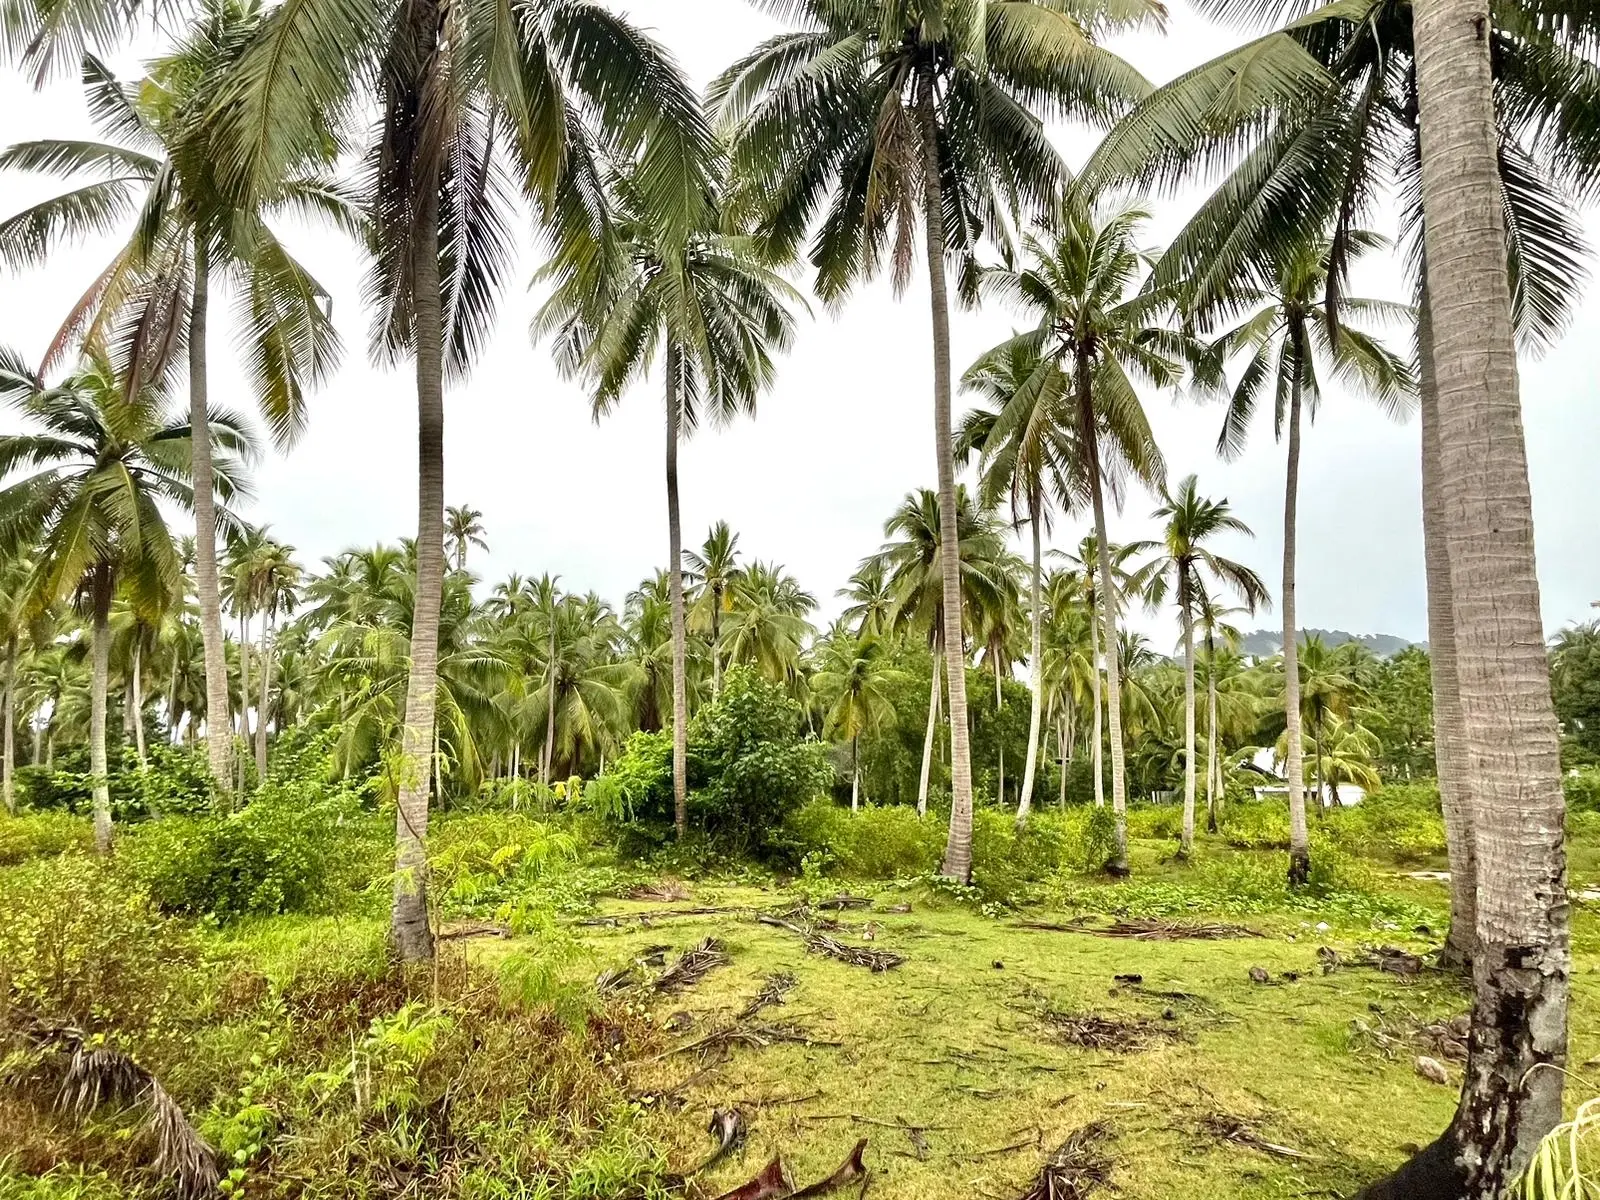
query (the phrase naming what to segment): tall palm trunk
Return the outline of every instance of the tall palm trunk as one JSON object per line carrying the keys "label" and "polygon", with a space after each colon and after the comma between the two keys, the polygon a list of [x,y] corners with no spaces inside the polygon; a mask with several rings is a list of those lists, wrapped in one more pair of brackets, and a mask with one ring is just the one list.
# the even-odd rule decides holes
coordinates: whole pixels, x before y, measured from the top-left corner
{"label": "tall palm trunk", "polygon": [[1103,682],[1100,664],[1101,659],[1098,604],[1096,600],[1091,613],[1090,626],[1092,664],[1092,680],[1091,689],[1094,712],[1092,724],[1092,768],[1094,776],[1094,801],[1096,809],[1104,807],[1104,763],[1103,759],[1104,725]]}
{"label": "tall palm trunk", "polygon": [[111,570],[103,564],[94,568],[92,586],[90,753],[90,770],[92,781],[93,827],[96,852],[102,856],[110,855],[112,844],[112,826],[107,759],[107,702],[110,642],[109,617],[113,587]]}
{"label": "tall palm trunk", "polygon": [[683,579],[678,474],[678,447],[681,423],[681,400],[679,388],[679,351],[669,340],[666,358],[667,420],[666,475],[669,533],[669,571],[672,627],[673,711],[673,777],[675,835],[681,841],[687,834],[687,793],[686,772],[687,750],[686,616]]}
{"label": "tall palm trunk", "polygon": [[1072,760],[1073,745],[1069,733],[1069,716],[1070,708],[1064,706],[1063,713],[1058,729],[1058,745],[1061,761],[1058,801],[1058,807],[1064,811],[1067,806],[1067,786]]}
{"label": "tall palm trunk", "polygon": [[209,292],[209,258],[203,235],[196,232],[194,247],[194,273],[187,324],[193,493],[196,533],[195,577],[205,673],[207,757],[213,784],[219,790],[227,787],[231,778],[233,749],[228,675],[225,654],[217,560],[214,478],[208,420],[207,324]]}
{"label": "tall palm trunk", "polygon": [[[418,517],[416,594],[410,643],[411,655],[401,745],[402,768],[396,822],[397,866],[393,890],[392,935],[398,954],[406,961],[429,960],[434,955],[427,900],[427,836],[437,688],[438,635],[443,583],[444,434],[442,305],[439,266],[439,187],[420,181],[412,249],[413,292],[418,412]],[[427,53],[431,59],[436,53],[430,43]]]}
{"label": "tall palm trunk", "polygon": [[1421,184],[1438,414],[1439,474],[1453,609],[1465,774],[1473,808],[1478,894],[1475,1000],[1468,1058],[1456,1117],[1445,1134],[1370,1195],[1500,1197],[1562,1114],[1570,955],[1558,731],[1552,704],[1540,606],[1498,167],[1499,140],[1493,91],[1487,11],[1472,0],[1416,0],[1414,20],[1421,145]]}
{"label": "tall palm trunk", "polygon": [[139,626],[135,626],[130,679],[131,721],[137,755],[141,771],[149,765],[143,718],[144,702],[142,684],[142,646]]}
{"label": "tall palm trunk", "polygon": [[724,585],[720,581],[712,588],[712,654],[713,676],[713,699],[720,698],[722,688],[723,672],[721,639],[720,635]]}
{"label": "tall palm trunk", "polygon": [[1185,758],[1184,803],[1182,821],[1180,852],[1184,857],[1190,855],[1193,849],[1197,783],[1196,738],[1195,654],[1193,608],[1187,577],[1188,567],[1181,563],[1178,602],[1182,619],[1185,662],[1184,698]]}
{"label": "tall palm trunk", "polygon": [[1439,414],[1428,292],[1425,284],[1419,305],[1418,334],[1424,548],[1428,598],[1429,640],[1433,699],[1436,771],[1444,819],[1450,875],[1451,915],[1449,931],[1441,955],[1442,966],[1463,967],[1471,962],[1476,939],[1477,887],[1472,811],[1462,740],[1462,710],[1457,673],[1453,599],[1444,523],[1439,437]]}
{"label": "tall palm trunk", "polygon": [[545,786],[550,787],[556,719],[557,666],[556,661],[556,616],[552,610],[548,644],[547,716],[545,744],[541,767],[541,780]]}
{"label": "tall palm trunk", "polygon": [[1286,770],[1290,817],[1290,843],[1288,876],[1291,886],[1302,886],[1309,880],[1310,854],[1304,787],[1295,591],[1298,483],[1301,447],[1302,389],[1302,362],[1305,349],[1303,328],[1295,327],[1295,346],[1290,349],[1296,358],[1289,405],[1282,580],[1283,651],[1285,680]]}
{"label": "tall palm trunk", "polygon": [[1031,496],[1029,517],[1032,535],[1032,552],[1030,590],[1031,617],[1030,622],[1030,681],[1031,693],[1028,747],[1017,817],[1018,826],[1025,824],[1031,805],[1039,753],[1044,690],[1042,632],[1042,562],[1041,505],[1037,487]]}
{"label": "tall palm trunk", "polygon": [[[14,637],[8,640],[5,652],[3,709],[4,730],[3,735],[3,781],[0,785],[3,790],[4,807],[8,815],[14,816],[16,812],[14,773],[15,765],[14,722],[15,661],[17,650],[17,641]],[[37,740],[36,736],[34,757],[37,761]]]}
{"label": "tall palm trunk", "polygon": [[924,219],[930,287],[934,368],[934,407],[943,595],[944,641],[951,735],[951,775],[952,807],[942,875],[969,884],[972,867],[972,789],[958,521],[952,435],[952,384],[948,300],[945,267],[946,252],[934,80],[931,70],[924,70],[918,82],[918,104],[922,135]]}
{"label": "tall palm trunk", "polygon": [[270,626],[268,610],[263,610],[260,644],[260,666],[261,676],[254,750],[258,779],[264,779],[267,771],[267,728],[273,667],[269,638]]}
{"label": "tall palm trunk", "polygon": [[[247,609],[240,613],[240,637],[239,650],[241,685],[240,702],[240,735],[247,746],[253,741],[253,727],[251,719],[251,678],[250,663],[252,652],[249,634],[249,614]],[[243,772],[241,764],[240,777],[240,786],[242,791],[243,781]]]}
{"label": "tall palm trunk", "polygon": [[1107,701],[1112,775],[1112,796],[1115,830],[1115,856],[1107,869],[1114,874],[1127,874],[1127,855],[1126,782],[1121,717],[1121,693],[1116,612],[1118,601],[1112,578],[1110,545],[1093,407],[1088,352],[1079,350],[1076,365],[1076,386],[1082,445],[1089,473],[1096,531],[1099,592],[1106,660]]}
{"label": "tall palm trunk", "polygon": [[935,738],[940,709],[942,656],[939,637],[935,634],[931,666],[931,679],[928,718],[920,772],[917,810],[919,818],[926,815],[930,787],[931,769],[935,746]]}
{"label": "tall palm trunk", "polygon": [[851,811],[855,814],[859,809],[860,772],[859,767],[859,734],[854,734],[851,740],[852,785],[851,800]]}
{"label": "tall palm trunk", "polygon": [[1215,675],[1214,646],[1208,633],[1207,643],[1208,659],[1207,688],[1207,732],[1208,736],[1207,787],[1208,832],[1215,834],[1219,832],[1218,815],[1219,791],[1217,720],[1217,695]]}

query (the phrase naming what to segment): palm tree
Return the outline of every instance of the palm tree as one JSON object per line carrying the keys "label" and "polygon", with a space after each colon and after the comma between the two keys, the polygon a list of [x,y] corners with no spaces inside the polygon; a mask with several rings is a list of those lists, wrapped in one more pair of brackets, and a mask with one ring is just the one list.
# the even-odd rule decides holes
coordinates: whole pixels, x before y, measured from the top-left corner
{"label": "palm tree", "polygon": [[[1059,568],[1048,575],[1043,590],[1047,618],[1044,627],[1042,664],[1048,716],[1056,721],[1058,756],[1061,766],[1059,805],[1066,806],[1068,776],[1078,736],[1077,715],[1084,703],[1092,700],[1096,710],[1092,719],[1095,732],[1096,800],[1103,807],[1102,782],[1098,779],[1100,730],[1100,696],[1095,609],[1092,597],[1092,575]],[[1093,546],[1086,538],[1085,547]]]}
{"label": "palm tree", "polygon": [[659,351],[663,361],[666,408],[666,481],[674,636],[674,778],[675,828],[680,839],[687,834],[687,632],[677,463],[680,437],[697,429],[703,412],[719,423],[752,410],[774,376],[773,354],[791,343],[794,323],[788,304],[805,304],[797,291],[764,263],[748,239],[719,232],[720,212],[709,193],[702,208],[704,219],[689,231],[654,218],[638,171],[612,175],[608,181],[616,202],[598,264],[556,258],[543,274],[554,283],[554,292],[534,320],[534,338],[555,334],[558,365],[568,374],[583,374],[591,382],[596,420],[613,408],[632,382],[648,373]]}
{"label": "palm tree", "polygon": [[1158,603],[1170,588],[1179,612],[1184,660],[1184,802],[1180,853],[1187,857],[1193,849],[1197,767],[1196,756],[1196,666],[1195,627],[1205,603],[1218,589],[1234,593],[1251,613],[1268,601],[1267,589],[1257,574],[1246,565],[1213,553],[1205,543],[1223,533],[1253,536],[1247,524],[1233,516],[1228,500],[1212,501],[1199,495],[1197,478],[1193,473],[1182,480],[1174,491],[1163,486],[1160,505],[1151,518],[1166,521],[1163,542],[1139,543],[1136,552],[1160,551],[1150,578],[1152,601]]}
{"label": "palm tree", "polygon": [[[17,144],[0,155],[0,169],[36,171],[87,182],[0,222],[0,260],[15,268],[48,265],[59,246],[95,235],[121,234],[123,243],[71,310],[44,357],[40,372],[51,371],[80,336],[96,346],[117,339],[131,389],[156,380],[186,342],[195,488],[196,580],[205,657],[208,760],[216,786],[225,787],[231,775],[232,746],[212,495],[207,343],[211,284],[227,283],[238,297],[235,317],[252,392],[279,447],[288,447],[305,425],[305,391],[330,371],[341,353],[328,294],[273,234],[267,219],[284,212],[319,213],[350,230],[359,226],[342,192],[316,172],[322,151],[294,160],[250,203],[225,196],[215,176],[215,153],[205,118],[217,88],[263,21],[256,0],[208,0],[192,30],[174,51],[153,64],[142,87],[127,87],[90,53],[83,57],[83,82],[90,112],[108,141],[47,140]],[[34,45],[43,48],[61,27],[44,32]]]}
{"label": "palm tree", "polygon": [[[1308,633],[1302,641],[1296,656],[1302,719],[1309,718],[1312,732],[1314,762],[1320,762],[1323,730],[1330,718],[1348,718],[1354,705],[1364,694],[1364,690],[1346,665],[1343,645],[1331,651],[1320,637]],[[1328,802],[1325,780],[1313,771],[1318,809]]]}
{"label": "palm tree", "polygon": [[468,550],[474,546],[487,551],[488,545],[484,537],[485,530],[481,522],[483,512],[466,506],[450,506],[445,509],[444,534],[447,556],[453,558],[456,571],[465,571]]}
{"label": "palm tree", "polygon": [[842,618],[857,637],[873,636],[884,637],[891,631],[894,601],[883,561],[876,555],[863,561],[852,575],[846,587],[838,590],[835,595],[849,602],[842,613]]}
{"label": "palm tree", "polygon": [[1043,134],[1041,118],[1106,118],[1144,94],[1149,86],[1129,65],[1094,42],[1096,36],[1161,23],[1165,9],[1143,0],[1111,10],[1057,0],[959,3],[954,0],[872,0],[848,5],[822,0],[768,3],[803,27],[764,42],[715,81],[709,94],[732,138],[734,172],[775,256],[790,260],[825,206],[811,254],[819,296],[837,304],[856,281],[876,274],[887,255],[897,290],[908,282],[921,222],[932,312],[934,434],[943,548],[943,645],[949,679],[953,808],[944,873],[963,880],[970,878],[972,785],[965,683],[955,470],[953,462],[947,259],[962,260],[962,290],[970,297],[976,245],[985,236],[1005,238],[1005,216],[1019,207],[1042,216],[1058,194],[1067,170]]}
{"label": "palm tree", "polygon": [[874,734],[893,723],[896,715],[888,689],[902,677],[890,663],[885,643],[873,634],[854,636],[840,630],[827,640],[813,685],[818,699],[825,705],[824,730],[827,735],[848,740],[851,748],[851,812],[858,812],[860,796],[859,742],[862,734]]}
{"label": "palm tree", "polygon": [[723,618],[732,608],[735,592],[744,573],[738,563],[738,536],[725,521],[719,521],[710,530],[700,552],[685,551],[685,583],[697,589],[689,614],[690,626],[698,633],[710,632],[713,673],[713,697],[720,696],[724,664],[721,631]]}
{"label": "palm tree", "polygon": [[[168,422],[166,397],[152,385],[131,389],[103,355],[90,354],[62,384],[46,387],[13,353],[0,354],[0,396],[41,432],[0,436],[0,477],[31,470],[0,489],[0,528],[7,554],[29,545],[37,548],[30,590],[35,610],[75,595],[88,611],[91,637],[90,746],[96,848],[109,854],[112,834],[106,751],[106,717],[112,600],[120,590],[138,610],[160,612],[182,589],[182,569],[160,502],[192,508],[190,425]],[[254,449],[242,427],[227,414],[211,413],[210,422],[219,450],[215,480],[224,503],[237,493],[242,476],[234,460]]]}
{"label": "palm tree", "polygon": [[1070,512],[1087,500],[1081,454],[1076,444],[1070,393],[1065,372],[1033,342],[1014,339],[979,359],[963,377],[963,387],[979,394],[990,407],[973,411],[963,421],[957,445],[958,464],[976,450],[980,458],[980,492],[988,508],[1008,497],[1014,526],[1027,522],[1031,534],[1030,625],[1029,651],[1031,700],[1028,749],[1017,813],[1018,826],[1024,825],[1031,807],[1043,712],[1043,648],[1042,539],[1056,505]]}
{"label": "palm tree", "polygon": [[[984,286],[1038,320],[1036,328],[1013,339],[1027,341],[1068,375],[1081,471],[1094,512],[1097,544],[1109,545],[1105,501],[1108,488],[1115,494],[1125,472],[1152,487],[1164,477],[1165,468],[1129,373],[1156,387],[1175,387],[1183,373],[1183,358],[1195,355],[1189,339],[1163,323],[1177,296],[1172,289],[1138,286],[1153,257],[1138,247],[1137,235],[1148,214],[1135,207],[1092,209],[1084,196],[1074,190],[1065,197],[1051,241],[1032,233],[1023,240],[1028,267],[986,273]],[[1116,660],[1118,603],[1109,556],[1100,557],[1098,586],[1104,644],[1107,648],[1113,807],[1116,815],[1118,854],[1110,869],[1116,874],[1126,870],[1126,789],[1121,712],[1121,672]]]}
{"label": "palm tree", "polygon": [[[1223,793],[1221,784],[1219,750],[1220,697],[1222,680],[1236,677],[1241,667],[1238,651],[1242,634],[1229,620],[1245,610],[1223,606],[1209,593],[1202,592],[1197,599],[1195,622],[1203,635],[1207,694],[1207,773],[1206,796],[1208,833],[1217,834],[1219,809]],[[1246,709],[1253,723],[1254,705],[1252,701]],[[1219,639],[1222,643],[1222,655],[1218,648]]]}
{"label": "palm tree", "polygon": [[267,766],[267,736],[274,662],[270,641],[279,612],[292,614],[299,601],[299,586],[302,569],[293,557],[295,548],[264,536],[249,560],[248,571],[254,607],[261,613],[260,650],[261,679],[255,738],[255,755],[258,777],[264,778]]}
{"label": "palm tree", "polygon": [[[1219,365],[1241,356],[1247,360],[1231,393],[1217,450],[1229,460],[1242,453],[1255,412],[1271,389],[1275,433],[1287,443],[1281,603],[1286,686],[1284,696],[1290,817],[1290,883],[1299,886],[1309,878],[1310,847],[1305,815],[1295,587],[1302,418],[1314,420],[1321,396],[1321,379],[1330,372],[1353,389],[1366,393],[1391,415],[1403,416],[1416,389],[1411,368],[1370,333],[1352,326],[1351,318],[1393,319],[1409,310],[1383,301],[1341,297],[1337,323],[1326,299],[1335,248],[1327,242],[1300,243],[1262,263],[1262,278],[1252,286],[1240,285],[1229,300],[1229,309],[1243,319],[1219,335],[1213,347]],[[1350,254],[1381,245],[1377,239],[1357,233]]]}
{"label": "palm tree", "polygon": [[[926,814],[935,732],[939,715],[941,665],[951,660],[942,642],[949,629],[945,616],[944,563],[947,556],[942,526],[942,507],[937,493],[927,488],[908,494],[883,527],[887,540],[876,556],[893,599],[889,625],[898,633],[914,632],[926,638],[933,655],[928,722],[919,783],[918,815]],[[956,551],[960,565],[963,617],[956,673],[964,677],[971,618],[993,603],[993,596],[1006,585],[1002,576],[1009,562],[1002,534],[991,517],[974,505],[964,485],[956,488],[957,520]],[[952,795],[952,830],[961,819],[959,804]],[[956,847],[958,863],[964,853],[970,871],[970,844]],[[947,846],[945,868],[948,875],[952,848]],[[970,811],[965,836],[970,843]],[[952,699],[951,720],[957,720]]]}
{"label": "palm tree", "polygon": [[742,570],[734,588],[727,647],[728,662],[752,665],[766,678],[794,689],[799,679],[804,648],[815,632],[807,616],[817,607],[817,600],[779,565],[755,561]]}
{"label": "palm tree", "polygon": [[424,877],[443,581],[443,397],[445,380],[464,375],[487,338],[500,285],[510,265],[516,180],[562,260],[591,258],[597,231],[588,205],[603,189],[599,159],[605,152],[636,163],[635,194],[653,224],[682,240],[703,223],[713,142],[694,94],[666,52],[603,5],[562,0],[514,0],[486,8],[452,9],[441,0],[379,1],[355,12],[328,0],[274,8],[213,104],[221,175],[230,189],[250,196],[286,174],[286,166],[355,112],[377,111],[365,196],[375,256],[368,291],[375,302],[374,343],[387,360],[414,357],[418,411],[418,577],[404,722],[392,931],[397,951],[406,961],[432,957]]}
{"label": "palm tree", "polygon": [[4,721],[3,739],[3,802],[6,813],[14,817],[17,811],[14,780],[17,673],[20,644],[27,627],[30,595],[28,586],[32,573],[32,564],[20,553],[0,566],[0,661],[0,691],[0,720]]}

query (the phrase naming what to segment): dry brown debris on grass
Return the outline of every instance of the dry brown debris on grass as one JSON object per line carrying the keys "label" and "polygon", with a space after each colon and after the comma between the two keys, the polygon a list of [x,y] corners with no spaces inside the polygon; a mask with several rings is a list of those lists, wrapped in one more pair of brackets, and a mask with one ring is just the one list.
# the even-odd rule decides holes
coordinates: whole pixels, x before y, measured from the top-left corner
{"label": "dry brown debris on grass", "polygon": [[797,986],[797,979],[792,973],[786,971],[775,973],[767,978],[757,995],[739,1014],[740,1020],[748,1020],[768,1007],[784,1005],[786,994]]}
{"label": "dry brown debris on grass", "polygon": [[656,990],[667,993],[680,991],[699,982],[711,969],[727,965],[730,961],[722,942],[714,937],[708,937],[682,954],[655,982]]}
{"label": "dry brown debris on grass", "polygon": [[1123,1053],[1135,1053],[1149,1049],[1158,1044],[1179,1040],[1182,1036],[1181,1031],[1173,1025],[1143,1018],[1122,1018],[1093,1013],[1070,1013],[1046,1010],[1039,1016],[1064,1043],[1089,1049]]}
{"label": "dry brown debris on grass", "polygon": [[676,902],[689,899],[691,894],[689,887],[681,879],[667,878],[654,883],[639,884],[628,890],[626,898],[637,901]]}
{"label": "dry brown debris on grass", "polygon": [[764,1048],[779,1043],[791,1043],[809,1046],[840,1046],[842,1042],[817,1038],[800,1026],[789,1024],[738,1023],[715,1030],[668,1053],[676,1053],[726,1051],[736,1044],[752,1048]]}
{"label": "dry brown debris on grass", "polygon": [[1212,1111],[1201,1116],[1198,1123],[1202,1132],[1218,1141],[1255,1150],[1262,1153],[1286,1159],[1307,1160],[1313,1156],[1294,1148],[1267,1140],[1258,1131],[1242,1118],[1222,1111]]}
{"label": "dry brown debris on grass", "polygon": [[1467,1040],[1470,1033],[1471,1014],[1462,1014],[1447,1020],[1424,1021],[1411,1016],[1397,1021],[1380,1013],[1373,1022],[1357,1017],[1351,1021],[1351,1037],[1354,1044],[1369,1043],[1387,1058],[1405,1057],[1420,1048],[1434,1058],[1446,1061],[1465,1062],[1467,1055]]}
{"label": "dry brown debris on grass", "polygon": [[1191,922],[1144,918],[1119,919],[1106,926],[1094,925],[1089,917],[1079,917],[1067,922],[1017,922],[1017,928],[1043,931],[1081,933],[1104,937],[1149,941],[1222,940],[1244,938],[1263,938],[1265,934],[1241,925],[1219,922]]}
{"label": "dry brown debris on grass", "polygon": [[762,924],[785,929],[796,934],[802,938],[808,951],[865,968],[877,973],[895,968],[907,961],[906,956],[894,952],[849,945],[812,927],[801,925],[770,914],[760,914],[757,919]]}
{"label": "dry brown debris on grass", "polygon": [[860,1194],[864,1195],[870,1174],[863,1158],[869,1139],[863,1138],[858,1141],[840,1166],[826,1178],[810,1185],[795,1189],[780,1155],[776,1155],[754,1178],[743,1185],[719,1196],[716,1200],[805,1200],[826,1195],[850,1183],[861,1181]]}
{"label": "dry brown debris on grass", "polygon": [[1098,1187],[1109,1185],[1112,1163],[1103,1153],[1104,1144],[1114,1136],[1108,1126],[1095,1122],[1074,1131],[1049,1158],[1018,1200],[1084,1200]]}

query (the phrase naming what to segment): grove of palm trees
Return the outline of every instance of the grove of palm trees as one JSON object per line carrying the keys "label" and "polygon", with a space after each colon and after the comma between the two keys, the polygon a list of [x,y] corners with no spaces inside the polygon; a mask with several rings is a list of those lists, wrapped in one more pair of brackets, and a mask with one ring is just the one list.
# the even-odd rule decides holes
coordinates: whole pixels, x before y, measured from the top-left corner
{"label": "grove of palm trees", "polygon": [[[1584,565],[1534,557],[1537,472],[1521,397],[1528,364],[1571,336],[1591,258],[1583,226],[1600,177],[1600,17],[1582,8],[1441,0],[1093,5],[1085,0],[704,0],[664,38],[619,0],[20,1],[0,9],[5,85],[40,99],[0,140],[1,258],[9,329],[0,332],[0,1199],[271,1197],[568,1200],[1334,1196],[1554,1200],[1595,1194],[1600,1034],[1600,624],[1540,592]],[[1318,413],[1367,405],[1415,467],[1412,493],[1327,570],[1330,499]],[[648,461],[552,440],[516,447],[515,479],[496,473],[523,411],[580,413],[603,448],[648,425]],[[1414,639],[1309,628],[1301,614],[1349,612],[1398,575],[1414,582]],[[385,428],[323,442],[363,352],[382,382]],[[863,333],[874,362],[817,351],[823,326]],[[726,430],[781,419],[785,438],[733,450]],[[89,121],[31,134],[67,92]],[[631,562],[611,512],[648,534],[648,557]],[[1163,40],[1212,22],[1220,55]],[[1354,485],[1397,495],[1347,448]],[[690,71],[746,27],[764,34]]]}

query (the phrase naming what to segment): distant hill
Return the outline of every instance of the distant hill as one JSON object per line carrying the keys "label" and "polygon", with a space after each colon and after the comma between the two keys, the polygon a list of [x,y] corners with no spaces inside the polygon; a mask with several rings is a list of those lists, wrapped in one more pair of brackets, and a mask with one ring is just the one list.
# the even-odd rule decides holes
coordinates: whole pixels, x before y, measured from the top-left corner
{"label": "distant hill", "polygon": [[[1331,648],[1351,642],[1358,642],[1380,657],[1388,657],[1413,645],[1426,647],[1426,643],[1415,643],[1395,635],[1383,634],[1354,634],[1340,630],[1326,630],[1313,628],[1300,630],[1302,638],[1308,635],[1319,637]],[[1242,641],[1242,652],[1248,655],[1262,657],[1278,654],[1282,646],[1282,633],[1276,630],[1257,630],[1245,635]]]}

